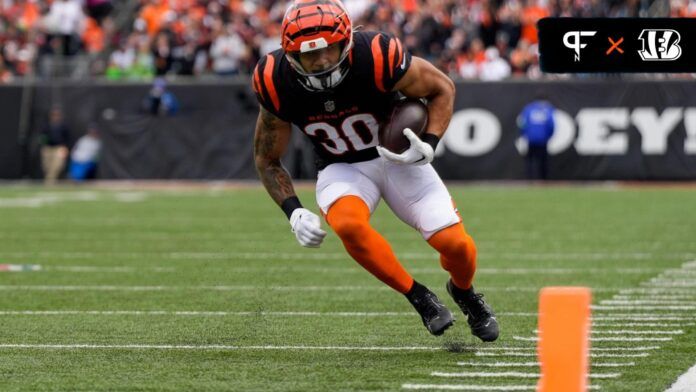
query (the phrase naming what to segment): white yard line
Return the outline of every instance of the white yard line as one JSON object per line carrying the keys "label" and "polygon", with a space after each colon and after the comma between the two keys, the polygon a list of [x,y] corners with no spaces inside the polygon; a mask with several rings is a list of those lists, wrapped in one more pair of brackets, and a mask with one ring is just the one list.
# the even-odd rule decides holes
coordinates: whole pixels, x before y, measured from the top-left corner
{"label": "white yard line", "polygon": [[11,291],[173,291],[196,290],[227,291],[262,291],[266,290],[283,291],[386,291],[392,289],[386,286],[281,286],[256,286],[236,285],[204,286],[125,286],[103,285],[0,285],[0,290]]}
{"label": "white yard line", "polygon": [[659,288],[665,287],[666,288],[696,288],[696,281],[671,281],[667,280],[665,281],[660,281],[652,282],[644,284],[644,286]]}
{"label": "white yard line", "polygon": [[[503,368],[512,367],[510,368],[519,367],[529,367],[538,368],[541,364],[538,362],[485,362],[465,361],[461,361],[456,364],[460,366],[482,367]],[[635,362],[617,362],[619,363],[611,362],[602,363],[600,362],[592,362],[590,365],[593,367],[611,367],[609,368],[628,367],[635,366]]]}
{"label": "white yard line", "polygon": [[[591,333],[599,335],[680,335],[685,332],[682,330],[602,330],[592,329]],[[537,329],[532,332],[538,334],[539,332]]]}
{"label": "white yard line", "polygon": [[694,294],[668,295],[654,294],[634,294],[630,295],[626,294],[618,294],[613,296],[614,299],[619,300],[696,300],[696,293]]}
{"label": "white yard line", "polygon": [[679,376],[675,383],[670,386],[665,392],[694,392],[696,385],[696,364],[683,374]]}
{"label": "white yard line", "polygon": [[[436,377],[459,378],[534,378],[538,379],[541,375],[538,373],[524,372],[442,372],[434,371],[430,375]],[[620,377],[622,373],[590,373],[589,378],[601,379],[616,378]]]}
{"label": "white yard line", "polygon": [[[535,391],[538,387],[535,385],[503,385],[497,386],[462,384],[414,384],[410,383],[408,384],[403,384],[401,389],[414,390],[448,390],[471,391]],[[594,390],[598,390],[602,387],[598,385],[590,385],[587,389]]]}
{"label": "white yard line", "polygon": [[[163,315],[186,316],[276,316],[304,316],[308,317],[325,316],[352,317],[413,317],[415,312],[393,312],[347,311],[327,312],[305,311],[204,311],[182,310],[7,310],[0,311],[0,315],[52,316],[71,315],[103,315],[108,316],[113,315],[158,316]],[[649,321],[670,320],[674,321],[687,320],[696,320],[696,317],[687,317],[624,316],[620,317],[595,317],[595,320],[618,321],[622,320]],[[631,326],[657,327],[655,326],[670,327],[692,326],[696,323],[685,323],[662,324],[654,323],[623,323],[611,324],[593,323],[594,326],[610,327]],[[497,316],[508,317],[536,317],[537,313],[501,312]]]}
{"label": "white yard line", "polygon": [[590,309],[597,310],[659,310],[696,310],[696,305],[669,305],[661,306],[639,305],[593,305]]}
{"label": "white yard line", "polygon": [[[633,347],[591,347],[591,351],[636,351],[657,350],[661,348],[660,346],[635,346]],[[525,351],[536,352],[537,348],[534,346],[529,347],[477,347],[476,350],[480,352],[493,351]]]}
{"label": "white yard line", "polygon": [[[616,268],[612,269],[582,268],[480,268],[475,272],[485,274],[530,275],[543,274],[561,274],[602,273],[635,274],[645,274],[652,273],[658,270],[649,268]],[[354,273],[359,274],[366,273],[362,268],[336,267],[288,266],[246,266],[240,267],[230,266],[223,269],[227,272],[244,273],[271,272],[304,273],[334,273],[339,274]],[[66,265],[41,265],[43,271],[80,272],[109,272],[140,273],[145,270],[149,272],[175,272],[177,267],[149,267],[115,266],[85,265],[80,266]],[[410,268],[409,271],[413,273],[423,273],[446,274],[446,271],[441,268]]]}
{"label": "white yard line", "polygon": [[662,314],[658,315],[652,314],[637,314],[633,315],[627,314],[628,315],[604,316],[600,315],[591,317],[593,321],[616,321],[620,320],[631,321],[692,321],[696,320],[696,315],[692,316],[685,316],[682,314]]}
{"label": "white yard line", "polygon": [[[187,286],[132,286],[110,285],[0,285],[0,290],[9,291],[166,291],[189,290],[237,291],[262,291],[266,290],[285,291],[389,291],[393,289],[386,286],[331,286],[327,285],[323,286],[253,286],[249,285]],[[498,292],[530,292],[537,293],[541,287],[522,287],[508,286],[494,287],[490,287],[480,287],[481,291]],[[619,289],[613,288],[592,288],[593,291],[600,292],[612,292]]]}
{"label": "white yard line", "polygon": [[541,364],[538,362],[483,362],[465,361],[461,361],[456,364],[460,366],[488,367],[534,367],[538,368]]}
{"label": "white yard line", "polygon": [[134,315],[141,316],[148,315],[157,316],[162,315],[185,316],[293,316],[301,317],[306,316],[312,317],[319,316],[358,317],[380,317],[403,316],[414,316],[415,312],[324,312],[302,311],[198,311],[175,311],[153,310],[152,311],[128,310],[99,311],[93,310],[65,310],[43,311],[21,310],[23,311],[0,311],[0,315],[27,315],[36,316],[85,315]]}
{"label": "white yard line", "polygon": [[[505,352],[482,352],[478,351],[480,352],[475,352],[475,356],[480,357],[533,357],[537,357],[537,353],[533,352],[528,353],[515,351]],[[591,358],[641,358],[648,357],[650,354],[646,352],[636,353],[615,354],[611,353],[599,353],[591,352],[590,355]]]}
{"label": "white yard line", "polygon": [[[198,260],[221,260],[240,259],[263,260],[281,260],[294,259],[305,260],[350,259],[347,254],[340,252],[240,252],[233,251],[227,252],[48,252],[42,251],[40,252],[0,252],[0,256],[27,257],[80,258],[90,258],[101,257],[105,255],[133,258],[141,258],[151,255],[176,259],[193,261]],[[572,252],[529,253],[521,252],[498,252],[490,251],[481,255],[481,259],[502,259],[517,260],[521,258],[539,260],[595,260],[618,259],[649,259],[656,256],[678,258],[693,257],[692,253],[664,253],[656,254],[652,253],[618,252],[605,253],[601,252],[588,253]],[[431,259],[435,260],[440,256],[435,252],[400,252],[396,255],[403,260],[416,260]]]}
{"label": "white yard line", "polygon": [[600,322],[598,323],[593,323],[591,326],[601,328],[607,328],[636,327],[640,328],[661,327],[670,327],[672,328],[677,327],[692,326],[696,326],[696,323],[689,323],[691,322],[683,323],[637,323],[633,322],[625,323],[604,323]]}
{"label": "white yard line", "polygon": [[[180,310],[11,310],[6,311],[0,311],[0,315],[54,316],[69,315],[129,315],[146,316],[150,315],[157,316],[163,315],[186,316],[279,316],[305,316],[309,317],[322,316],[357,317],[393,317],[397,316],[412,317],[416,315],[414,311],[406,312],[377,312],[355,311],[322,312],[310,311],[202,311]],[[515,316],[536,317],[534,313],[525,314],[515,313],[509,314],[501,311],[497,316]]]}
{"label": "white yard line", "polygon": [[606,335],[679,335],[684,334],[684,330],[598,330],[594,329],[591,334]]}
{"label": "white yard line", "polygon": [[447,390],[470,391],[532,391],[536,390],[536,385],[503,385],[499,386],[477,385],[451,384],[403,384],[401,389],[414,390]]}
{"label": "white yard line", "polygon": [[[614,342],[639,342],[643,341],[647,342],[670,341],[673,339],[670,337],[590,337],[590,341],[599,342],[613,341]],[[529,337],[513,336],[513,339],[519,341],[537,341],[540,339],[537,337]]]}
{"label": "white yard line", "polygon": [[232,350],[277,350],[300,351],[438,351],[445,350],[441,347],[413,346],[308,346],[301,345],[293,346],[257,345],[242,346],[226,345],[163,345],[141,344],[11,344],[7,343],[5,344],[0,344],[0,349],[88,349],[92,350],[109,349],[142,350],[190,350],[194,351],[217,350],[223,351]]}
{"label": "white yard line", "polygon": [[101,273],[105,272],[118,273],[132,273],[155,272],[175,272],[177,268],[171,267],[140,267],[118,266],[73,266],[41,265],[41,271],[77,272],[89,273],[92,272]]}
{"label": "white yard line", "polygon": [[645,296],[650,295],[693,295],[693,291],[687,288],[675,287],[643,287],[641,288],[620,288],[618,294],[621,295],[636,294]]}
{"label": "white yard line", "polygon": [[604,300],[600,301],[600,305],[681,305],[694,306],[696,305],[696,301],[667,300],[656,300]]}

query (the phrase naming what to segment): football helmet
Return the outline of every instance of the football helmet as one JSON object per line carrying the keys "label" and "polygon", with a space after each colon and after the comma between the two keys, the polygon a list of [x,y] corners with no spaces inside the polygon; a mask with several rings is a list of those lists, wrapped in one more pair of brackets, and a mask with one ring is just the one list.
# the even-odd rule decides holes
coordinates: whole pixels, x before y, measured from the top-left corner
{"label": "football helmet", "polygon": [[[286,56],[294,70],[299,74],[299,79],[304,87],[312,91],[320,91],[334,88],[345,78],[350,68],[350,54],[353,44],[353,32],[352,23],[343,4],[338,0],[295,0],[286,11],[281,28],[282,46]],[[338,62],[327,69],[317,72],[311,72],[304,69],[300,61],[301,54],[323,49],[335,44],[340,45],[340,56]]]}

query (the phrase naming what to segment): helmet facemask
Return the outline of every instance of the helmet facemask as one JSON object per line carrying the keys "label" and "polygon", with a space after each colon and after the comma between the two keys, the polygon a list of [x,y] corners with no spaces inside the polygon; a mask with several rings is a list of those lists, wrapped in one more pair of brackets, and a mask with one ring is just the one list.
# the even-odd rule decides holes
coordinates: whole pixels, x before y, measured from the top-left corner
{"label": "helmet facemask", "polygon": [[341,83],[348,73],[350,69],[349,55],[353,44],[352,32],[348,39],[342,41],[336,44],[341,45],[341,53],[337,62],[327,69],[317,72],[313,72],[305,70],[300,60],[301,54],[314,51],[325,50],[328,46],[325,40],[320,38],[316,40],[303,42],[302,49],[297,52],[287,52],[286,56],[294,70],[300,75],[299,80],[304,87],[311,91],[321,91],[334,89]]}

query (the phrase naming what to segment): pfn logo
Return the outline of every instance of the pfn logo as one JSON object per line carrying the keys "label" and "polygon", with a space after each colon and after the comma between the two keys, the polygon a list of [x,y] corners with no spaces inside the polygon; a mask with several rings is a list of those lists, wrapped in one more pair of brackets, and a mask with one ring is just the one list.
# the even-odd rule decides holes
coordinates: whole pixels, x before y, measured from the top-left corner
{"label": "pfn logo", "polygon": [[593,36],[598,32],[594,31],[570,31],[565,34],[563,38],[563,42],[566,47],[575,51],[574,61],[580,61],[580,51],[588,45],[585,43],[581,43],[581,37],[589,37]]}
{"label": "pfn logo", "polygon": [[672,61],[677,59],[681,56],[682,50],[678,44],[680,40],[680,35],[677,31],[669,29],[644,29],[638,37],[642,42],[643,49],[638,51],[640,56],[643,61]]}

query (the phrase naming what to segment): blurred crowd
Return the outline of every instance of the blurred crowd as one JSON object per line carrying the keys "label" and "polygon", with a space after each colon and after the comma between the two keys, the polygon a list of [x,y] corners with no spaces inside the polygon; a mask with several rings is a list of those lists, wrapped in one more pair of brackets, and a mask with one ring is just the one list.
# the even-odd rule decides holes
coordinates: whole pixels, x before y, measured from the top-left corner
{"label": "blurred crowd", "polygon": [[[134,8],[123,7],[117,16],[111,0],[0,0],[0,81],[7,81],[28,73],[40,57],[79,55],[98,60],[90,68],[90,74],[104,75],[110,79],[143,79],[166,75],[197,75],[216,74],[222,76],[248,74],[260,56],[280,46],[280,24],[288,2],[268,0],[113,0],[117,2],[140,1]],[[488,80],[499,80],[512,77],[539,78],[541,74],[538,63],[536,21],[547,16],[613,17],[647,16],[653,0],[344,0],[355,25],[367,30],[383,30],[399,36],[413,54],[426,58],[453,77]],[[669,0],[667,12],[675,17],[696,16],[696,0]]]}

